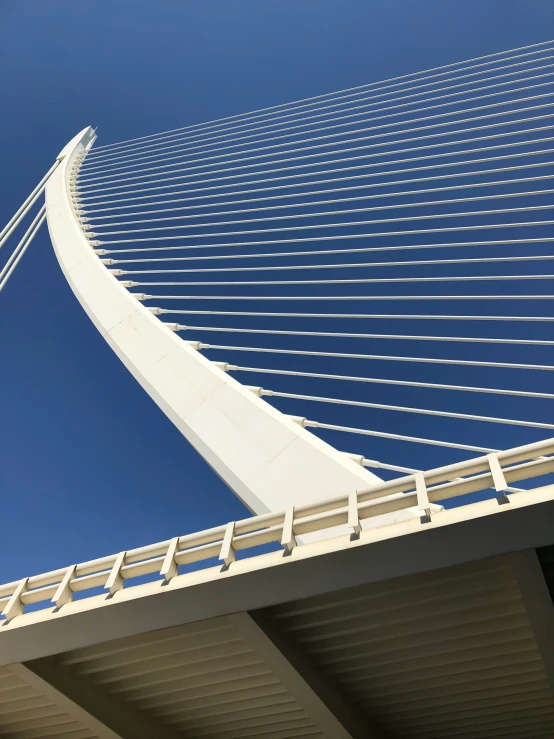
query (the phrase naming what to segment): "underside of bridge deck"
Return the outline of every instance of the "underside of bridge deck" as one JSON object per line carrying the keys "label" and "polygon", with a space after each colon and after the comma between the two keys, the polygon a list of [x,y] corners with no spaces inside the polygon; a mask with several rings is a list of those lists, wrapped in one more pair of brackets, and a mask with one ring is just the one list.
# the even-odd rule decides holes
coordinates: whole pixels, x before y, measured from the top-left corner
{"label": "underside of bridge deck", "polygon": [[242,739],[246,737],[336,739],[419,737],[423,739],[551,738],[554,733],[554,610],[548,588],[552,548],[518,552],[281,603],[253,611],[235,613],[112,640],[2,667],[0,675],[0,732],[14,739],[35,739],[58,736],[67,739],[176,739]]}

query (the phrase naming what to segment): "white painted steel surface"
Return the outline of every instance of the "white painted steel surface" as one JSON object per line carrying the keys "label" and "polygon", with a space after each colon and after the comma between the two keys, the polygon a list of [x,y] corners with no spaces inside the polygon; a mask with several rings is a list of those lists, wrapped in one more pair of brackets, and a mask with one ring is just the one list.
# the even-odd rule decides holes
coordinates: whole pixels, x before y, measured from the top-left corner
{"label": "white painted steel surface", "polygon": [[259,513],[278,509],[288,504],[308,503],[341,491],[355,490],[379,482],[379,478],[310,433],[256,396],[180,339],[123,287],[101,262],[82,232],[73,210],[68,187],[71,170],[78,155],[94,142],[94,132],[89,127],[76,136],[65,148],[62,163],[49,180],[46,191],[48,226],[57,257],[71,287],[89,316],[108,343],[143,387],[207,462],[252,511]]}

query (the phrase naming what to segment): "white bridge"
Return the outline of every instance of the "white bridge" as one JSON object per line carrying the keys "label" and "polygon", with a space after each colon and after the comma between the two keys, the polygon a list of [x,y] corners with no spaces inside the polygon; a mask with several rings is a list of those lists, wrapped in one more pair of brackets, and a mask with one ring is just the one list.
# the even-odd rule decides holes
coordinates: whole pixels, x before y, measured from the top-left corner
{"label": "white bridge", "polygon": [[552,262],[554,41],[289,104],[115,144],[95,146],[96,133],[88,127],[69,142],[0,235],[2,247],[27,217],[30,223],[0,271],[1,292],[45,219],[65,278],[91,320],[145,391],[254,515],[207,531],[176,536],[171,540],[0,585],[0,735],[15,739],[292,738],[550,739],[554,734],[554,611],[548,586],[554,590],[554,397],[551,380],[554,364]]}

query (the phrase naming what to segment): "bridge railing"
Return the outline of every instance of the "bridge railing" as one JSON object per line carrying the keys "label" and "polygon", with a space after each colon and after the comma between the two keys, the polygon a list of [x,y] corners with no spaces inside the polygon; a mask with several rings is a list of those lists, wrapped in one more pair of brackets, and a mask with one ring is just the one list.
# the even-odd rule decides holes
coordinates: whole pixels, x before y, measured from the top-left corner
{"label": "bridge railing", "polygon": [[300,537],[337,528],[337,535],[344,532],[344,526],[355,538],[360,535],[363,520],[412,507],[419,508],[422,526],[431,520],[431,504],[493,487],[503,502],[509,503],[509,483],[536,477],[554,472],[554,437],[543,441],[410,475],[348,494],[322,500],[317,503],[252,517],[132,550],[122,552],[16,581],[0,586],[0,605],[3,609],[2,616],[8,621],[24,613],[25,606],[44,602],[44,607],[62,607],[73,599],[74,594],[94,590],[90,595],[96,595],[99,587],[114,595],[123,588],[126,581],[157,573],[167,582],[179,575],[179,566],[199,563],[210,566],[214,557],[222,563],[222,571],[232,567],[238,552],[278,542],[288,554],[303,543]]}

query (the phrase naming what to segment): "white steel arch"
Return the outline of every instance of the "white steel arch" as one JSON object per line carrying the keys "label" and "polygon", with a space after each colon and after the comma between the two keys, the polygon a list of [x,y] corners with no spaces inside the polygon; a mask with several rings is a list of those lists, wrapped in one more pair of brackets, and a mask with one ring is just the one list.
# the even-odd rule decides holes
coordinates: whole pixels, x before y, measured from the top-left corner
{"label": "white steel arch", "polygon": [[[502,447],[534,442],[553,429],[550,380],[554,367],[552,268],[554,41],[324,96],[149,136],[92,148],[95,133],[87,128],[65,147],[47,189],[48,222],[57,256],[71,286],[96,326],[148,393],[231,488],[256,513],[287,509],[329,496],[364,489],[379,482],[365,467],[415,475],[428,464],[424,450],[434,447],[433,464],[451,464],[469,451],[494,455]],[[372,459],[335,450],[338,435],[372,441]],[[428,510],[423,497],[406,517]]]}
{"label": "white steel arch", "polygon": [[351,458],[306,431],[301,422],[286,416],[228,375],[215,363],[208,360],[161,322],[111,275],[83,233],[74,211],[69,190],[72,169],[94,142],[95,133],[90,127],[80,132],[60,153],[61,164],[51,177],[46,188],[47,222],[54,249],[62,269],[73,291],[90,318],[111,347],[142,386],[205,460],[252,511],[260,513],[314,501],[340,492],[347,493],[379,483],[379,478]]}

